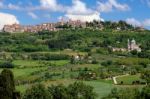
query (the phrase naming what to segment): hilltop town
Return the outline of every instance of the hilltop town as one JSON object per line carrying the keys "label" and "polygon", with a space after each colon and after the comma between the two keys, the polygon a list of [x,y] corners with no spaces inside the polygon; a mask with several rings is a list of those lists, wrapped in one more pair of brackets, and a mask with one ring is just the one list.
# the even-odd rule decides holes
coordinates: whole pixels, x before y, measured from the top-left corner
{"label": "hilltop town", "polygon": [[93,22],[83,22],[80,20],[71,20],[71,19],[64,21],[64,19],[62,19],[58,22],[50,23],[52,22],[46,23],[35,25],[24,25],[13,23],[15,24],[9,25],[4,25],[3,30],[2,28],[2,32],[15,33],[22,33],[26,32],[31,33],[36,33],[42,31],[57,31],[69,28],[74,28],[72,29],[79,28],[89,28],[95,30],[107,30],[111,29],[117,31],[127,30],[134,31],[142,31],[146,30],[145,28],[141,27],[136,27],[126,23],[126,22],[121,20],[117,22],[105,21],[106,22],[102,21],[98,21],[94,20]]}
{"label": "hilltop town", "polygon": [[[23,32],[32,33],[36,33],[46,31],[52,31],[56,32],[60,30],[67,29],[76,29],[81,28],[83,29],[88,28],[94,30],[98,30],[103,31],[112,29],[110,30],[114,31],[120,31],[120,32],[124,30],[128,30],[132,32],[137,31],[144,31],[145,29],[141,27],[133,27],[132,25],[128,24],[124,21],[115,22],[107,21],[106,22],[98,21],[94,20],[93,22],[83,22],[80,20],[76,20],[74,21],[70,19],[71,20],[64,21],[64,19],[62,19],[58,22],[52,23],[45,23],[37,25],[22,25],[18,24],[6,25],[4,26],[2,31],[4,32],[13,33],[25,33]],[[136,40],[134,39],[133,38],[130,42],[129,38],[126,45],[126,47],[119,47],[107,46],[114,52],[130,52],[136,50],[137,52],[141,52],[141,49],[139,44],[136,44]]]}
{"label": "hilltop town", "polygon": [[61,20],[60,22],[52,23],[45,23],[37,25],[26,25],[26,26],[18,24],[6,25],[3,27],[3,32],[15,33],[17,32],[21,33],[26,32],[36,33],[37,32],[46,30],[51,31],[56,31],[61,30],[63,26],[66,27],[64,26],[69,27],[80,27],[85,28],[86,26],[86,22],[81,22],[80,20],[72,21],[74,20],[69,20],[65,22],[66,21]]}

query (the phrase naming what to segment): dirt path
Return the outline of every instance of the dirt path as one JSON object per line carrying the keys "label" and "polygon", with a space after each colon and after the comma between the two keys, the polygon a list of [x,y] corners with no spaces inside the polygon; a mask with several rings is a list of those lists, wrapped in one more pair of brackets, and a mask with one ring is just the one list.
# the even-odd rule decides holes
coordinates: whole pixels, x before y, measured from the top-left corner
{"label": "dirt path", "polygon": [[116,78],[117,77],[113,77],[113,80],[114,84],[118,84]]}
{"label": "dirt path", "polygon": [[116,78],[121,77],[128,76],[130,74],[124,74],[126,75],[121,75],[113,77],[113,80],[114,84],[118,84],[117,80],[116,79]]}

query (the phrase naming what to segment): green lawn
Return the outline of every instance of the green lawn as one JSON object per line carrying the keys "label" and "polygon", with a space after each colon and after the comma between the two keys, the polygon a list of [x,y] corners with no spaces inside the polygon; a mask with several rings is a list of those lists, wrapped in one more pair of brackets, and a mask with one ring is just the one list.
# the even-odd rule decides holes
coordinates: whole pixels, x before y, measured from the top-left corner
{"label": "green lawn", "polygon": [[[23,67],[25,68],[20,68],[14,67],[16,68],[11,69],[14,74],[15,78],[15,80],[27,80],[27,81],[36,79],[37,78],[44,77],[41,75],[44,75],[45,71],[40,72],[39,74],[31,75],[30,74],[36,71],[44,70],[48,70],[45,72],[54,73],[58,73],[62,74],[63,70],[64,72],[64,77],[63,79],[61,74],[59,77],[54,78],[54,80],[42,80],[42,82],[45,86],[49,86],[53,84],[57,85],[58,84],[63,84],[67,86],[68,85],[76,81],[80,81],[78,80],[76,80],[70,79],[70,70],[71,68],[77,70],[80,68],[83,69],[86,67],[89,69],[94,69],[94,70],[102,66],[99,64],[80,64],[64,66],[67,64],[69,64],[69,60],[50,61],[46,61],[24,60],[14,60],[13,63],[14,64],[19,67]],[[93,86],[95,92],[97,93],[98,97],[97,99],[99,99],[107,95],[111,92],[111,89],[115,87],[119,88],[121,86],[117,86],[113,85],[111,81],[101,80],[95,80],[91,81],[82,81],[88,85]],[[132,82],[137,80],[141,80],[140,78],[140,74],[136,74],[138,75],[131,75],[117,78],[117,82],[120,83],[122,80],[124,83],[125,84],[132,84]],[[26,84],[24,85],[22,85],[16,86],[16,89],[22,93],[24,93],[26,89],[30,87],[32,85]],[[48,67],[50,63],[55,65],[52,69],[48,69]],[[76,71],[74,75],[78,75],[78,71],[77,73]],[[2,70],[3,69],[0,69],[0,73]]]}
{"label": "green lawn", "polygon": [[[14,76],[15,78],[24,77],[24,78],[27,77],[33,72],[41,70],[48,69],[45,67],[41,67],[43,68],[25,68],[21,69],[13,68],[15,69],[10,69],[14,74]],[[0,69],[0,73],[2,70],[4,69]]]}
{"label": "green lawn", "polygon": [[[99,81],[83,81],[84,83],[93,87],[95,92],[96,92],[98,96],[97,99],[99,99],[109,94],[112,88],[114,88],[114,85],[110,84],[112,83],[107,83]],[[78,80],[64,79],[58,79],[60,80],[50,81],[42,82],[45,86],[49,86],[53,84],[54,85],[63,84],[67,86],[68,85]],[[27,85],[21,85],[16,87],[16,89],[22,93],[24,93],[26,89],[30,87],[32,85],[25,84]]]}
{"label": "green lawn", "polygon": [[64,54],[72,56],[73,55],[78,55],[78,54],[82,55],[86,55],[88,53],[84,52],[80,52],[67,49],[59,51],[45,52],[31,52],[34,53],[44,53],[57,54]]}
{"label": "green lawn", "polygon": [[102,97],[106,96],[110,93],[112,88],[114,88],[113,84],[101,82],[99,81],[83,81],[88,85],[93,86],[95,92],[97,93],[98,97],[97,99],[101,99]]}
{"label": "green lawn", "polygon": [[82,69],[86,68],[94,70],[92,69],[97,69],[102,66],[99,64],[75,64],[73,68],[76,69],[81,68]]}
{"label": "green lawn", "polygon": [[133,81],[144,81],[140,78],[140,74],[136,74],[138,75],[129,75],[121,77],[119,77],[116,79],[118,83],[119,84],[122,80],[124,85],[125,84],[129,85],[127,84],[131,85]]}
{"label": "green lawn", "polygon": [[25,84],[27,85],[22,85],[16,86],[16,90],[20,92],[20,93],[24,93],[26,90],[26,89],[30,87],[32,85]]}
{"label": "green lawn", "polygon": [[27,60],[14,60],[13,63],[14,64],[18,66],[24,67],[28,67],[39,66],[39,61]]}
{"label": "green lawn", "polygon": [[[95,92],[97,93],[98,97],[97,99],[99,99],[109,94],[111,90],[114,86],[114,85],[109,82],[101,81],[97,80],[95,81],[83,81],[84,83],[93,87]],[[54,81],[48,81],[43,83],[47,86],[54,84],[54,85],[61,84],[68,85],[76,81],[80,81],[79,80],[65,79],[61,79]]]}
{"label": "green lawn", "polygon": [[57,66],[62,66],[67,64],[71,61],[67,60],[58,60],[56,61],[47,61],[49,62],[56,65]]}
{"label": "green lawn", "polygon": [[69,63],[69,60],[64,60],[50,61],[46,61],[40,60],[42,61],[34,60],[15,60],[14,59],[13,64],[19,67],[33,67],[44,66],[42,67],[47,66],[49,65],[47,64],[51,64],[50,63],[55,65],[58,66],[62,66]]}

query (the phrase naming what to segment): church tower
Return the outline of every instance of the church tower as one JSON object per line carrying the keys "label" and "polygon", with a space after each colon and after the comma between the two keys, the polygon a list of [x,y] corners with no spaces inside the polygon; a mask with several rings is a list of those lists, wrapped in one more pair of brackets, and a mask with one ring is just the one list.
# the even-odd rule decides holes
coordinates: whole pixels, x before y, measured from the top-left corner
{"label": "church tower", "polygon": [[128,50],[129,52],[135,50],[139,52],[141,52],[141,48],[140,48],[138,44],[137,46],[135,39],[132,39],[131,42],[128,38],[128,43],[127,47],[128,45]]}
{"label": "church tower", "polygon": [[129,39],[128,40],[128,46],[127,44],[128,48],[128,51],[131,51],[131,43]]}

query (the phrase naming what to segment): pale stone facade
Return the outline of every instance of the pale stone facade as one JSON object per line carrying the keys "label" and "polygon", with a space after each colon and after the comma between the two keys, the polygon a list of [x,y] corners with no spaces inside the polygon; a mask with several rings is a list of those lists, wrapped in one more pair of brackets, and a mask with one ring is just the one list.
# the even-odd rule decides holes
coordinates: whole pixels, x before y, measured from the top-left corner
{"label": "pale stone facade", "polygon": [[20,24],[5,25],[3,29],[4,32],[14,33],[18,32],[22,33],[23,32],[33,32],[33,33],[45,30],[51,31],[55,31],[58,30],[54,27],[56,27],[54,23],[46,23],[44,24],[39,25],[31,26],[33,25],[24,26],[18,25]]}
{"label": "pale stone facade", "polygon": [[130,51],[128,52],[135,50],[139,52],[141,52],[141,50],[142,50],[138,44],[136,44],[136,42],[133,38],[130,42],[129,38],[128,41],[127,48],[120,48],[110,47],[114,53],[115,52],[122,51],[120,52]]}
{"label": "pale stone facade", "polygon": [[79,21],[81,20],[72,21],[74,20],[70,20],[66,23],[69,27],[69,25],[75,28],[76,27],[80,27],[85,28],[86,27],[86,23],[84,22]]}
{"label": "pale stone facade", "polygon": [[128,51],[132,51],[135,50],[139,52],[141,52],[141,49],[137,43],[136,45],[136,41],[133,39],[130,41],[128,38]]}
{"label": "pale stone facade", "polygon": [[5,25],[3,29],[4,32],[14,33],[18,32],[22,33],[23,32],[33,32],[33,33],[45,30],[52,31],[62,30],[56,27],[61,26],[62,26],[66,24],[67,25],[73,27],[80,27],[85,28],[86,27],[86,23],[79,21],[81,20],[74,21],[70,20],[66,22],[60,21],[62,22],[52,23],[46,23],[38,25],[30,25],[24,26],[19,24]]}
{"label": "pale stone facade", "polygon": [[112,51],[115,52],[120,52],[118,51],[124,52],[128,50],[125,48],[112,48]]}
{"label": "pale stone facade", "polygon": [[4,32],[14,33],[15,32],[24,32],[24,27],[18,24],[13,24],[11,25],[5,25],[3,29]]}

